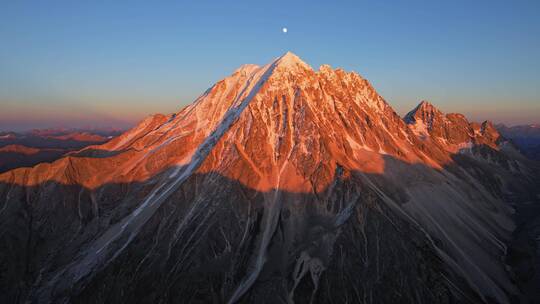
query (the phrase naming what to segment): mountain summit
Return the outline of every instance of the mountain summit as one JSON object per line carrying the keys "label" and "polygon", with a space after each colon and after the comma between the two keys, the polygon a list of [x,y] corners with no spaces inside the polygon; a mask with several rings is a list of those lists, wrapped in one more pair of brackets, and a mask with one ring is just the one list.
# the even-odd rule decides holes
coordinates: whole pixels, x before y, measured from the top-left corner
{"label": "mountain summit", "polygon": [[[317,72],[290,51],[264,66],[245,65],[211,87],[192,103],[173,115],[152,115],[132,129],[105,144],[88,147],[55,162],[11,171],[0,175],[1,266],[0,299],[8,303],[18,298],[37,303],[62,302],[162,302],[187,301],[228,303],[245,302],[361,302],[367,299],[380,303],[413,302],[464,302],[507,303],[510,295],[518,293],[502,261],[513,226],[511,211],[501,195],[501,184],[527,183],[529,174],[520,157],[509,157],[501,145],[467,122],[468,139],[450,146],[441,140],[454,140],[452,124],[462,118],[444,115],[427,103],[423,103],[404,121],[367,81],[358,74],[324,66]],[[428,126],[422,134],[411,124],[415,121]],[[489,159],[473,148],[489,149]]]}
{"label": "mountain summit", "polygon": [[490,121],[485,121],[481,124],[469,122],[464,115],[456,113],[445,114],[427,101],[423,101],[404,117],[404,121],[408,124],[416,135],[423,139],[428,137],[443,149],[454,153],[466,148],[479,147],[484,145],[494,149],[498,149],[499,143],[504,140]]}
{"label": "mountain summit", "polygon": [[304,69],[311,69],[311,67],[303,61],[298,56],[293,53],[289,51],[288,51],[274,62],[274,65],[283,67],[285,69],[290,71],[294,71],[297,67],[300,67]]}
{"label": "mountain summit", "polygon": [[413,123],[417,121],[421,121],[427,124],[428,128],[431,129],[434,121],[439,120],[444,120],[443,113],[428,101],[423,100],[419,103],[417,107],[416,107],[405,116],[404,119],[407,123]]}

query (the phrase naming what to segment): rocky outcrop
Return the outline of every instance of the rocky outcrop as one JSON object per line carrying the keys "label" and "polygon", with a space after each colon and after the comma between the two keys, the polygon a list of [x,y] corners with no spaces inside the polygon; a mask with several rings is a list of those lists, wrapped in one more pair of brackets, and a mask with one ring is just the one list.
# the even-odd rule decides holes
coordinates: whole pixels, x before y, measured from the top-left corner
{"label": "rocky outcrop", "polygon": [[423,139],[428,138],[437,143],[444,149],[450,152],[455,152],[465,148],[471,148],[474,146],[485,145],[497,150],[499,145],[503,139],[490,121],[485,121],[481,124],[469,122],[464,115],[457,113],[444,114],[438,109],[430,103],[426,101],[422,101],[419,105],[405,116],[404,120],[417,135]]}

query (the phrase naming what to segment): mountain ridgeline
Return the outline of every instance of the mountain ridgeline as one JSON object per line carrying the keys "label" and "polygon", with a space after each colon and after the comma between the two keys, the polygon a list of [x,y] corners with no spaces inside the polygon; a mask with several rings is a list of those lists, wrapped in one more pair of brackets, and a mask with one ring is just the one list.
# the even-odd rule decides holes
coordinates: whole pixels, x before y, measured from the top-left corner
{"label": "mountain ridgeline", "polygon": [[521,155],[489,122],[471,123],[461,114],[444,114],[425,101],[402,119],[362,76],[325,65],[316,71],[295,55],[288,52],[265,66],[245,65],[211,87],[194,102],[172,115],[152,115],[130,130],[104,144],[86,147],[51,163],[12,170],[0,175],[0,303],[175,303],[509,303],[524,298],[524,286],[532,277],[520,276],[509,264],[530,262],[522,259],[506,260],[518,225],[515,216],[522,202],[539,205],[538,165]]}
{"label": "mountain ridgeline", "polygon": [[70,129],[36,129],[31,131],[22,133],[10,132],[0,132],[0,173],[13,169],[23,167],[31,167],[43,162],[51,162],[60,158],[64,155],[72,151],[78,150],[91,145],[102,144],[121,133],[120,131],[112,130],[92,130]]}

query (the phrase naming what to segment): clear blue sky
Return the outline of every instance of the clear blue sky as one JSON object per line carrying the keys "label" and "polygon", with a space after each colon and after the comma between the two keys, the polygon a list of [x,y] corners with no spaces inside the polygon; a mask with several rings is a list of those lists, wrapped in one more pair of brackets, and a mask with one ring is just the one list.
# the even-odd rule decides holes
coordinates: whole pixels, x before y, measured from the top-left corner
{"label": "clear blue sky", "polygon": [[[3,1],[0,5],[0,130],[50,126],[117,125],[129,124],[151,113],[171,113],[191,102],[206,89],[244,63],[265,64],[289,49],[315,68],[324,63],[358,72],[373,83],[376,88],[401,115],[423,99],[428,99],[447,112],[462,112],[475,120],[489,119],[511,123],[540,123],[540,1],[236,1],[177,1],[173,2],[139,1]],[[281,33],[282,27],[288,27],[288,34]]]}

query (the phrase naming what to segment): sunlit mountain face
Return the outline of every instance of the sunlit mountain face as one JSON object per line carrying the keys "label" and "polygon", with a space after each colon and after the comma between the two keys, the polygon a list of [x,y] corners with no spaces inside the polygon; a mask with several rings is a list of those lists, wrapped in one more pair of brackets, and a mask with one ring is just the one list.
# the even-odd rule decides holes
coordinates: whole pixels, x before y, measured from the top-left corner
{"label": "sunlit mountain face", "polygon": [[471,123],[463,114],[446,114],[425,100],[402,118],[361,75],[324,65],[316,70],[290,51],[265,65],[245,64],[204,92],[200,97],[174,114],[150,116],[133,128],[103,143],[80,148],[53,162],[11,170],[0,175],[0,301],[40,303],[308,303],[507,303],[534,300],[539,277],[532,266],[539,262],[535,245],[539,225],[540,187],[539,164],[523,155],[491,122]]}

